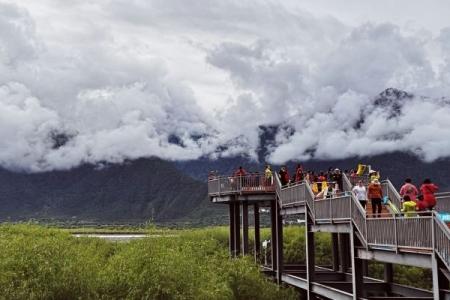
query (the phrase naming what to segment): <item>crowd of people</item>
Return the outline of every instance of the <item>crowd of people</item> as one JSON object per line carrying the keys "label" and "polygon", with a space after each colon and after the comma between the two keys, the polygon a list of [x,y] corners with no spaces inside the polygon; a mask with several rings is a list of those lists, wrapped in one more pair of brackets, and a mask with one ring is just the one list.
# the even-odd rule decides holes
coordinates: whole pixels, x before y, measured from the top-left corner
{"label": "crowd of people", "polygon": [[[347,175],[354,184],[352,192],[363,208],[366,208],[367,202],[370,201],[373,216],[377,217],[381,216],[382,208],[388,195],[384,195],[380,180],[380,173],[371,169],[364,177],[358,174],[359,170],[342,171],[337,168],[330,168],[326,171],[317,172],[310,170],[305,170],[299,163],[291,177],[286,166],[282,166],[278,172],[282,187],[284,187],[302,182],[306,182],[310,184],[316,199],[321,199],[333,197],[339,193],[344,192],[343,185],[343,172]],[[401,210],[406,217],[416,216],[417,212],[430,211],[436,206],[436,198],[435,194],[438,190],[438,186],[429,179],[425,179],[419,189],[414,185],[411,178],[406,178],[399,192],[401,197],[402,205]],[[232,175],[236,177],[242,177],[250,175],[258,182],[266,186],[272,186],[274,182],[274,172],[270,165],[266,165],[263,175],[258,172],[247,172],[241,165]],[[216,174],[212,171],[209,175],[209,179],[215,178]]]}

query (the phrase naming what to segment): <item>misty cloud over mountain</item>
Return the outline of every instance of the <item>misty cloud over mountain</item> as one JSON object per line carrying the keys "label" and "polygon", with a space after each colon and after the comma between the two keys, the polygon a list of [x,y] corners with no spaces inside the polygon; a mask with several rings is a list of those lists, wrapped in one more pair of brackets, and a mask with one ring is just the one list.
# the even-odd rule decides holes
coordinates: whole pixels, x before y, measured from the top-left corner
{"label": "misty cloud over mountain", "polygon": [[423,28],[410,28],[390,23],[369,22],[355,26],[331,16],[319,16],[274,2],[262,3],[251,1],[197,1],[195,5],[182,1],[100,1],[95,4],[70,3],[65,6],[48,0],[38,4],[26,0],[21,6],[0,1],[0,165],[7,168],[34,171],[70,168],[85,163],[120,162],[129,159],[154,156],[169,160],[186,160],[208,157],[214,158],[241,155],[257,158],[263,126],[277,128],[275,138],[267,147],[267,161],[282,163],[289,160],[332,159],[388,153],[398,151],[411,152],[427,162],[450,156],[450,74],[450,26],[436,33]]}

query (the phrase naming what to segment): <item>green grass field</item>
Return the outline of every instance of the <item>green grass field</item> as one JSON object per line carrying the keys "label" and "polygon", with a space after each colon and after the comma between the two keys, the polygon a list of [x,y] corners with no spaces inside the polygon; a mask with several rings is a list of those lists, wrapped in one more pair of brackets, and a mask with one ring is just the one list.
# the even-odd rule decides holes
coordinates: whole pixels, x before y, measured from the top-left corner
{"label": "green grass field", "polygon": [[227,231],[222,228],[197,230],[178,230],[176,238],[156,238],[137,240],[126,243],[115,243],[93,238],[75,238],[66,230],[53,229],[35,225],[0,225],[0,299],[7,299],[295,299],[297,295],[292,289],[278,287],[261,274],[251,258],[230,259],[227,250]]}
{"label": "green grass field", "polygon": [[[143,228],[128,228],[116,227],[106,228],[60,229],[31,224],[5,225],[0,225],[0,299],[298,299],[298,294],[292,289],[278,287],[261,274],[252,257],[236,259],[230,259],[228,252],[228,227],[178,230],[167,229],[150,226]],[[297,226],[287,226],[284,230],[284,255],[285,263],[304,263],[304,228]],[[424,288],[431,288],[431,276],[429,270],[396,265],[394,281],[403,284],[414,282]],[[72,232],[99,233],[146,233],[154,237],[122,243],[117,243],[94,238],[74,238]],[[331,265],[331,243],[329,234],[319,233],[316,237],[316,257],[318,265]],[[371,263],[369,276],[381,278],[383,272],[382,265]],[[263,229],[261,235],[262,240],[270,238],[270,230]]]}

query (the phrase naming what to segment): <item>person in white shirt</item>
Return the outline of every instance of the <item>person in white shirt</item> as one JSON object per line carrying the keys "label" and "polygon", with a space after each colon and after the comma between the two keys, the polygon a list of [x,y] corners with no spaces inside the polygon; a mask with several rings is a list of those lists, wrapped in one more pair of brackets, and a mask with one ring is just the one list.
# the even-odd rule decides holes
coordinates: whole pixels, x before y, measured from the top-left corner
{"label": "person in white shirt", "polygon": [[352,191],[363,207],[365,210],[367,200],[366,195],[367,197],[367,192],[366,188],[361,180],[359,180],[357,185],[352,189]]}

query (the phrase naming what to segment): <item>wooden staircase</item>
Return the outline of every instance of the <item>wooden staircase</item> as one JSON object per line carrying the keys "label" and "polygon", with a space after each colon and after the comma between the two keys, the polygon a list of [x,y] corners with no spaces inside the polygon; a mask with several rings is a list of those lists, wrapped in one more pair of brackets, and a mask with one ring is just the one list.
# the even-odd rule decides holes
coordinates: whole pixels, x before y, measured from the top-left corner
{"label": "wooden staircase", "polygon": [[[366,213],[368,218],[371,218],[375,217],[372,213],[372,205],[370,200],[369,199],[366,203]],[[383,203],[382,205],[382,209],[381,213],[382,215],[380,216],[386,216],[390,213],[386,206]]]}

